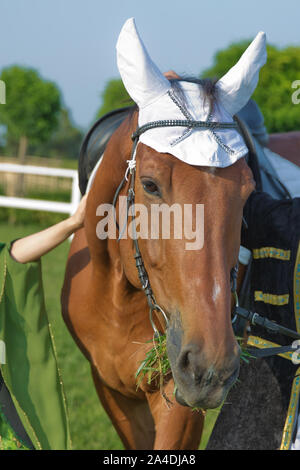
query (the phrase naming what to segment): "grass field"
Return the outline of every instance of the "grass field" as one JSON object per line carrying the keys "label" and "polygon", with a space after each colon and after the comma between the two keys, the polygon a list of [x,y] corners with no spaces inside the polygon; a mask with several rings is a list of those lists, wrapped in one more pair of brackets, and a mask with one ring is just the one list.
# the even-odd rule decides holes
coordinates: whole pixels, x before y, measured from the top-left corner
{"label": "grass field", "polygon": [[[58,356],[59,367],[61,371],[67,398],[72,440],[74,449],[107,449],[111,450],[124,449],[119,439],[106,414],[103,410],[96,394],[91,376],[89,364],[76,346],[61,317],[60,300],[60,293],[63,282],[66,261],[70,243],[67,241],[45,256],[42,261],[44,286],[48,315],[53,328]],[[30,224],[13,226],[6,223],[0,223],[0,241],[6,242],[41,230],[41,225]]]}

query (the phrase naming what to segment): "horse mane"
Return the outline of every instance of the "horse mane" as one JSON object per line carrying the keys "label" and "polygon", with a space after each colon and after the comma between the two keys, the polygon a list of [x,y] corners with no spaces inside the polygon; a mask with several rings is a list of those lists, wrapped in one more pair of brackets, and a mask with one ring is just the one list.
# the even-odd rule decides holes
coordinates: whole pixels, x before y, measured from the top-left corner
{"label": "horse mane", "polygon": [[208,100],[211,111],[212,111],[216,97],[216,90],[217,92],[216,83],[217,80],[215,80],[208,78],[198,78],[191,76],[184,76],[178,79],[176,78],[169,80],[171,84],[173,92],[175,93],[177,97],[181,102],[183,106],[187,106],[187,102],[181,87],[180,86],[180,82],[188,82],[197,84],[199,86],[199,90],[203,93],[204,98],[203,107]]}
{"label": "horse mane", "polygon": [[[216,98],[217,91],[216,84],[217,80],[208,78],[199,78],[192,76],[181,76],[183,77],[169,79],[171,84],[172,90],[177,99],[180,103],[183,109],[187,109],[188,105],[184,94],[180,85],[180,82],[188,82],[197,84],[199,86],[199,90],[203,93],[204,98],[203,107],[208,101],[210,110],[212,111]],[[128,118],[130,123],[133,116],[138,109],[138,105],[133,102],[133,106],[129,111]]]}

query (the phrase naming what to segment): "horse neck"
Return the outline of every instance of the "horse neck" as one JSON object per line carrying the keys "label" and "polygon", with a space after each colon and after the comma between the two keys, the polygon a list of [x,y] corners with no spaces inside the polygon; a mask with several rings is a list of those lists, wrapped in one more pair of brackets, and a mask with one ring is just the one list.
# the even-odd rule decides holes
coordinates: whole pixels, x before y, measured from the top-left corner
{"label": "horse neck", "polygon": [[[128,294],[132,297],[132,293],[140,294],[139,290],[135,289],[125,275],[123,265],[121,258],[120,245],[122,245],[123,250],[121,255],[126,257],[132,271],[136,276],[136,270],[134,262],[131,240],[125,241],[118,243],[116,239],[106,239],[102,240],[98,238],[96,229],[101,217],[97,216],[97,208],[102,204],[112,204],[117,189],[124,176],[127,166],[127,161],[130,157],[132,146],[131,135],[136,126],[137,120],[135,115],[126,119],[114,133],[108,144],[89,193],[86,211],[85,230],[94,274],[112,290],[111,294],[117,304],[119,295],[124,298]],[[124,185],[122,193],[126,193],[126,185]],[[118,203],[116,210],[118,214]],[[118,230],[116,234],[118,237]]]}

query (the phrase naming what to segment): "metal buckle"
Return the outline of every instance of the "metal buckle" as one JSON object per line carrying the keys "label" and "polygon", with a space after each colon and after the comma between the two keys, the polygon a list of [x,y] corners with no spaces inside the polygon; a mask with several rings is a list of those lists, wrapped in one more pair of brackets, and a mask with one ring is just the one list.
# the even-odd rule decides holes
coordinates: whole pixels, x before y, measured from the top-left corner
{"label": "metal buckle", "polygon": [[158,337],[160,334],[156,327],[156,326],[153,319],[152,312],[155,310],[161,312],[164,318],[164,320],[166,324],[166,330],[169,326],[169,321],[167,316],[163,309],[157,304],[155,302],[150,308],[149,312],[149,316],[150,322],[154,331],[154,335]]}

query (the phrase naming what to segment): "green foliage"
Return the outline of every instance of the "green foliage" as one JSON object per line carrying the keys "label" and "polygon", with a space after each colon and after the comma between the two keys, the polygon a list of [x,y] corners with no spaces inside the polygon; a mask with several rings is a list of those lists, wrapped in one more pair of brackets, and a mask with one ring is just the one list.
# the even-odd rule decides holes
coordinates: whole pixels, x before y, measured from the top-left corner
{"label": "green foliage", "polygon": [[[292,84],[295,80],[300,79],[300,47],[288,47],[284,49],[279,49],[273,46],[267,46],[268,57],[266,65],[262,68],[258,85],[253,95],[253,97],[259,106],[265,118],[265,123],[269,133],[284,132],[296,130],[300,130],[300,106],[292,103],[292,94],[295,90],[292,88]],[[231,45],[227,48],[216,53],[213,66],[202,73],[202,77],[220,78],[236,63],[251,41],[243,41]]]}
{"label": "green foliage", "polygon": [[127,106],[133,104],[133,102],[130,97],[125,88],[121,79],[111,79],[107,84],[102,95],[102,105],[98,112],[96,117],[99,118],[105,114],[115,109]]}
{"label": "green foliage", "polygon": [[17,439],[13,431],[9,428],[7,428],[7,429],[4,434],[5,435],[0,435],[0,450],[15,450],[13,451],[20,450],[29,450],[26,446],[20,443]]}
{"label": "green foliage", "polygon": [[6,104],[0,107],[0,123],[7,126],[8,135],[15,140],[19,140],[21,136],[25,136],[32,142],[42,142],[48,139],[51,134],[58,124],[58,119],[61,106],[60,92],[55,84],[41,78],[36,70],[18,66],[12,66],[2,70],[0,78],[6,83]]}
{"label": "green foliage", "polygon": [[28,450],[28,448],[23,444],[19,441],[13,430],[0,408],[0,450]]}
{"label": "green foliage", "polygon": [[31,145],[29,151],[30,155],[35,155],[51,157],[62,157],[69,159],[78,159],[79,151],[83,138],[83,132],[72,124],[69,113],[67,109],[62,109],[59,115],[58,126],[49,139],[44,143],[33,145]]}

